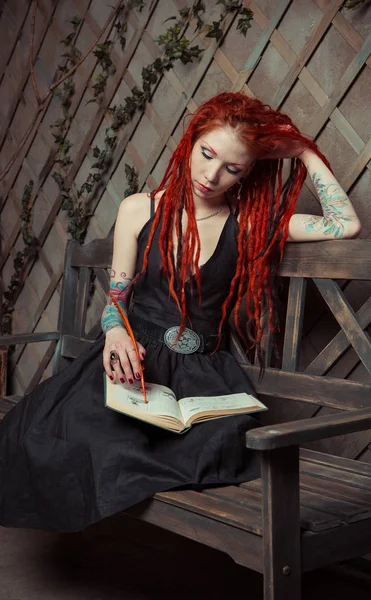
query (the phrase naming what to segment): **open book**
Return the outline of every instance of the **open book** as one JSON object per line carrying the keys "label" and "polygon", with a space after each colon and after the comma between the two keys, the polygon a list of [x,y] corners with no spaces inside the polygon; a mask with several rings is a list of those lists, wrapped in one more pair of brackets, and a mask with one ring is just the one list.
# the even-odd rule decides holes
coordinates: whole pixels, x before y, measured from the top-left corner
{"label": "open book", "polygon": [[173,391],[167,387],[158,384],[146,383],[146,388],[148,403],[144,403],[142,390],[140,381],[129,384],[114,384],[105,374],[105,403],[107,407],[130,416],[178,433],[182,433],[187,430],[195,423],[217,418],[266,410],[266,406],[255,397],[246,393],[240,393],[206,397],[191,397],[183,398],[178,401]]}

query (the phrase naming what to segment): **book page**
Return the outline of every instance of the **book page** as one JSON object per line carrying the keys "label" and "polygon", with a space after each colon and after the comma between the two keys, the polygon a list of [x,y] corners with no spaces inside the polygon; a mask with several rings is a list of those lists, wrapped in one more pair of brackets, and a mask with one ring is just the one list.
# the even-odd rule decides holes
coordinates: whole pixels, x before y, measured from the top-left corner
{"label": "book page", "polygon": [[192,397],[182,398],[179,402],[179,407],[182,413],[184,422],[187,424],[193,417],[199,413],[210,415],[210,417],[216,416],[217,412],[219,416],[233,414],[234,410],[237,413],[245,413],[254,412],[258,410],[266,410],[267,407],[254,396],[244,393],[237,393],[235,394],[228,394],[219,396],[201,397]]}
{"label": "book page", "polygon": [[148,403],[144,403],[141,381],[136,381],[132,384],[128,384],[112,383],[106,375],[106,399],[107,405],[121,412],[135,416],[136,413],[145,419],[145,415],[152,416],[164,415],[182,421],[182,417],[175,394],[169,388],[157,384],[145,383]]}

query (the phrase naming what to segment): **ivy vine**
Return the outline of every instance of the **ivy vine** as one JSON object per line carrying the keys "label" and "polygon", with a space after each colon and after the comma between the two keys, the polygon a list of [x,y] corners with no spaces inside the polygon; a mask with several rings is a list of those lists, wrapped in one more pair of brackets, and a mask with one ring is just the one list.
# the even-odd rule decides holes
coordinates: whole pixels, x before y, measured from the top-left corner
{"label": "ivy vine", "polygon": [[1,313],[0,330],[3,336],[11,333],[12,315],[14,311],[15,304],[19,291],[23,284],[23,277],[24,269],[29,260],[33,258],[37,255],[39,245],[38,240],[32,233],[32,194],[34,183],[31,179],[28,184],[25,186],[21,201],[22,208],[20,217],[21,221],[21,233],[24,244],[24,249],[17,252],[13,262],[14,271],[11,278],[8,288],[3,295],[3,300],[1,304]]}
{"label": "ivy vine", "polygon": [[[122,103],[106,110],[112,124],[106,129],[102,149],[97,146],[91,149],[94,161],[85,182],[78,189],[75,183],[70,184],[68,177],[72,162],[71,155],[72,143],[68,138],[68,131],[73,119],[70,109],[75,91],[73,74],[91,49],[97,60],[97,67],[90,84],[93,96],[89,102],[102,102],[108,79],[117,71],[111,55],[117,40],[122,50],[126,48],[127,19],[131,9],[142,11],[146,3],[142,0],[123,0],[115,10],[112,39],[100,43],[96,42],[83,56],[76,43],[83,21],[77,16],[70,20],[72,30],[61,43],[65,49],[60,58],[65,59],[63,64],[59,65],[55,79],[61,83],[52,85],[49,91],[60,99],[62,114],[51,126],[57,150],[54,164],[56,168],[52,175],[58,186],[62,197],[62,209],[68,213],[68,235],[83,244],[89,221],[88,202],[112,162],[120,131],[133,119],[137,112],[142,112],[152,97],[156,86],[165,72],[171,69],[177,61],[186,64],[200,60],[204,51],[194,41],[202,34],[219,42],[223,35],[223,24],[227,16],[232,13],[237,15],[237,30],[245,37],[254,14],[237,0],[217,0],[222,7],[219,20],[208,24],[204,22],[205,4],[200,0],[195,0],[192,6],[180,10],[178,17],[171,17],[165,21],[172,21],[172,25],[155,40],[161,49],[161,56],[142,69],[140,87],[135,86]],[[31,216],[33,181],[25,186],[22,199],[21,234],[25,245],[23,251],[17,252],[14,262],[14,270],[8,290],[4,293],[1,307],[0,328],[2,334],[10,333],[15,301],[23,284],[24,270],[29,260],[36,258],[38,251],[38,239],[32,235]],[[125,196],[138,191],[138,175],[133,167],[126,164],[125,169],[128,187],[124,192]],[[186,31],[192,20],[196,33],[192,41],[186,37]],[[35,94],[39,97],[37,86],[34,80]],[[71,76],[66,76],[72,69]],[[34,79],[33,67],[31,74]]]}
{"label": "ivy vine", "polygon": [[[67,155],[71,148],[71,144],[60,136],[55,142],[60,144],[58,162],[62,169],[52,174],[60,189],[63,199],[62,209],[67,211],[69,219],[68,232],[74,239],[82,243],[85,237],[89,219],[87,207],[89,199],[111,165],[120,132],[134,117],[137,112],[142,112],[152,97],[155,87],[164,73],[172,68],[177,60],[184,64],[200,60],[204,50],[194,43],[195,39],[203,33],[209,38],[214,38],[219,42],[223,34],[222,26],[227,16],[233,12],[238,14],[237,30],[245,36],[250,26],[253,15],[252,11],[243,7],[237,0],[219,0],[218,4],[223,6],[219,20],[207,25],[203,18],[205,6],[202,0],[196,0],[191,7],[187,7],[179,11],[179,17],[171,17],[166,20],[175,22],[155,40],[162,50],[162,54],[142,70],[141,76],[142,80],[141,89],[135,85],[122,103],[106,110],[111,119],[111,125],[106,130],[102,149],[96,145],[92,150],[94,161],[86,180],[79,189],[67,184],[69,160]],[[97,46],[94,52],[102,69],[101,73],[95,76],[93,101],[102,96],[109,76],[116,71],[110,55],[113,45],[111,40]],[[143,0],[133,0],[120,12],[118,23],[115,23],[116,33],[119,37],[121,47],[125,48],[126,21],[129,9],[134,7],[140,10],[145,6]],[[185,32],[193,19],[196,23],[196,34],[193,40],[187,39]],[[128,189],[138,191],[129,166],[125,165],[126,172],[131,181]],[[66,112],[64,119],[67,124],[70,117]],[[77,21],[71,21],[74,27]],[[62,103],[66,100],[63,94]]]}

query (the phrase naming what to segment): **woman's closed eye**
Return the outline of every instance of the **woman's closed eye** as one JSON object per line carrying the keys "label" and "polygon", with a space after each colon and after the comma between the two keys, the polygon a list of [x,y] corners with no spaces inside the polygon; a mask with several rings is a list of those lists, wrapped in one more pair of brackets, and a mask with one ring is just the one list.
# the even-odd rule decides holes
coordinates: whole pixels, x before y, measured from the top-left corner
{"label": "woman's closed eye", "polygon": [[[210,160],[214,158],[214,157],[211,151],[204,147],[201,147],[202,156],[208,160]],[[229,173],[235,175],[237,175],[242,171],[239,169],[232,168],[227,166],[226,168]]]}

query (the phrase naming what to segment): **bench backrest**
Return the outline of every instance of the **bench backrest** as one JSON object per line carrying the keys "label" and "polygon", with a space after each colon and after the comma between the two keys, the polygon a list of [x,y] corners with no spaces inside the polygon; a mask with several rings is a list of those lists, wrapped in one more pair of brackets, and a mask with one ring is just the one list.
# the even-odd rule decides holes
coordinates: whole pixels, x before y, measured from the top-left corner
{"label": "bench backrest", "polygon": [[[263,379],[259,382],[259,367],[248,360],[242,347],[236,337],[232,335],[231,350],[247,372],[259,394],[276,398],[292,400],[318,407],[326,407],[346,410],[368,406],[371,400],[371,341],[365,330],[371,322],[371,253],[371,240],[343,240],[311,243],[286,243],[284,258],[280,266],[279,275],[289,281],[287,308],[283,334],[282,363],[279,369],[271,367],[270,335],[265,335],[264,342],[267,367]],[[59,370],[68,360],[75,357],[95,339],[101,330],[98,323],[90,332],[85,333],[86,314],[92,278],[107,292],[109,281],[108,271],[112,258],[112,239],[93,240],[84,246],[69,242],[66,254],[65,273],[62,291],[59,325],[61,336],[55,358],[55,369]],[[324,301],[340,327],[330,342],[300,371],[300,349],[305,311],[313,312],[313,304],[305,302],[307,284],[315,288]],[[327,375],[352,345],[353,351],[353,364],[362,361],[367,374],[363,383],[342,378],[344,373],[335,377]],[[349,281],[363,281],[364,303],[355,313],[345,296]]]}

